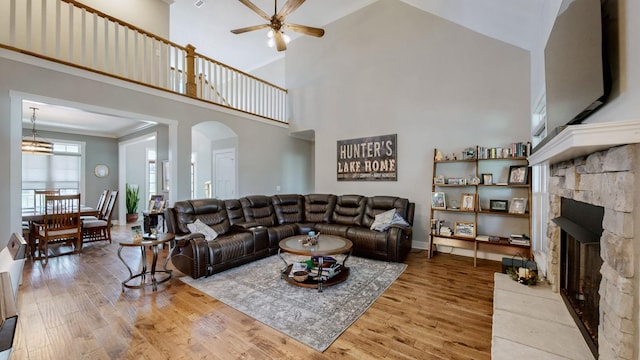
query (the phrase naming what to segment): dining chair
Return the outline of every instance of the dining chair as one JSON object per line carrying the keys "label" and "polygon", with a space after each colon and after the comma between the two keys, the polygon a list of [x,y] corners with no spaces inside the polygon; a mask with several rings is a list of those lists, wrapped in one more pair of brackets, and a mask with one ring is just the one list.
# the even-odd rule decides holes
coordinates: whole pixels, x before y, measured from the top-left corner
{"label": "dining chair", "polygon": [[98,202],[96,206],[96,215],[85,215],[81,216],[81,221],[94,220],[98,220],[103,218],[103,211],[105,210],[107,203],[107,199],[110,192],[110,190],[106,189],[101,193],[101,194],[98,200]]}
{"label": "dining chair", "polygon": [[99,219],[86,219],[82,221],[82,242],[89,242],[107,240],[111,243],[112,242],[111,235],[111,221],[114,207],[116,203],[118,195],[117,189],[110,192],[105,205]]}
{"label": "dining chair", "polygon": [[45,197],[48,195],[60,195],[60,190],[58,189],[50,189],[48,190],[34,190],[34,210],[39,211],[44,211],[45,203]]}
{"label": "dining chair", "polygon": [[39,257],[48,261],[49,253],[49,243],[56,242],[72,243],[74,247],[74,252],[80,252],[82,239],[81,234],[80,209],[80,194],[74,195],[45,195],[44,219],[42,223],[37,224],[37,231],[36,238],[38,242]]}

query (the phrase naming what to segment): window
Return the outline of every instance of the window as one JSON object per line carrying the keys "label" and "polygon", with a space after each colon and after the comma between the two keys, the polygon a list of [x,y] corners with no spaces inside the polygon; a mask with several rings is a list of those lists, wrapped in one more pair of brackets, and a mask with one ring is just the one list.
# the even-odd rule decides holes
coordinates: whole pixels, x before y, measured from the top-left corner
{"label": "window", "polygon": [[83,193],[84,188],[82,173],[84,159],[83,155],[84,143],[69,142],[52,140],[54,144],[53,149],[53,155],[39,155],[24,153],[22,155],[22,194],[21,198],[22,208],[32,208],[34,203],[34,190],[59,189],[62,195]]}
{"label": "window", "polygon": [[151,199],[151,196],[157,194],[157,168],[156,151],[152,150],[147,150],[147,164],[148,184],[147,183],[148,194],[147,199]]}

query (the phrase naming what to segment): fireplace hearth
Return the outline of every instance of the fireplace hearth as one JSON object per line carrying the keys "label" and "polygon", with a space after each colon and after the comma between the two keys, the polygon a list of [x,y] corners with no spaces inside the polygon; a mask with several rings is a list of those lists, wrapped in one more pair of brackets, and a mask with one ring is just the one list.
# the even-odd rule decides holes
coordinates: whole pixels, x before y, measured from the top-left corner
{"label": "fireplace hearth", "polygon": [[602,224],[604,216],[604,208],[567,198],[561,198],[561,216],[552,220],[561,228],[560,271],[560,293],[570,313],[576,322],[593,354],[597,359],[598,349],[599,305],[600,299],[598,291],[602,277],[600,271],[603,261],[600,255],[600,243],[603,230]]}

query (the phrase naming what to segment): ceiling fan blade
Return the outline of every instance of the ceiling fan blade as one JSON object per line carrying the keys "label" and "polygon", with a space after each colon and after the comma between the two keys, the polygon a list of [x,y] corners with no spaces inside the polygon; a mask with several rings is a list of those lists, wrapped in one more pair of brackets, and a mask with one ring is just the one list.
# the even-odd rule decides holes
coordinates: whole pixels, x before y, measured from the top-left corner
{"label": "ceiling fan blade", "polygon": [[306,1],[304,0],[288,0],[285,4],[277,14],[276,17],[280,19],[282,21],[290,14],[294,11],[301,5]]}
{"label": "ceiling fan blade", "polygon": [[278,51],[282,51],[286,50],[286,44],[283,37],[282,33],[279,31],[275,31],[274,33],[274,37],[276,45],[276,47]]}
{"label": "ceiling fan blade", "polygon": [[259,8],[249,0],[238,0],[243,4],[251,9],[256,13],[267,21],[271,22],[271,19],[264,11]]}
{"label": "ceiling fan blade", "polygon": [[287,23],[282,25],[284,26],[284,27],[290,30],[308,35],[314,36],[317,37],[322,37],[324,34],[324,30],[320,28],[311,27],[307,26]]}
{"label": "ceiling fan blade", "polygon": [[242,28],[231,30],[231,32],[235,34],[239,34],[256,30],[267,28],[271,27],[270,26],[269,24],[261,24],[263,25],[258,25]]}

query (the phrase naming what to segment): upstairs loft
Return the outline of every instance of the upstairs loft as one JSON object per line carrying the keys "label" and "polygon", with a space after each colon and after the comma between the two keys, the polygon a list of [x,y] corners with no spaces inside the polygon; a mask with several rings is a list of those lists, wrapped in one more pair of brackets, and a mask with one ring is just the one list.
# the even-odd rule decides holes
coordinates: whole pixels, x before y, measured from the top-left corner
{"label": "upstairs loft", "polygon": [[9,0],[0,2],[0,47],[10,50],[109,76],[119,79],[204,101],[257,116],[280,123],[288,123],[286,110],[287,90],[198,53],[192,45],[181,46],[73,0]]}

